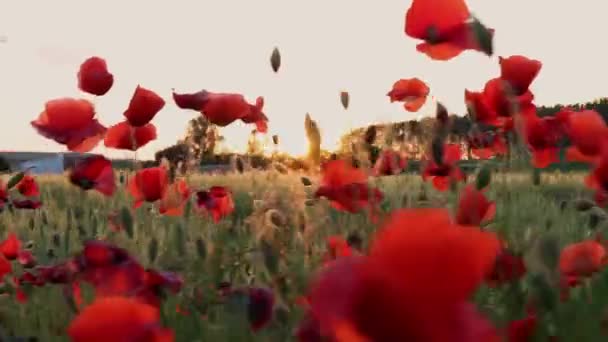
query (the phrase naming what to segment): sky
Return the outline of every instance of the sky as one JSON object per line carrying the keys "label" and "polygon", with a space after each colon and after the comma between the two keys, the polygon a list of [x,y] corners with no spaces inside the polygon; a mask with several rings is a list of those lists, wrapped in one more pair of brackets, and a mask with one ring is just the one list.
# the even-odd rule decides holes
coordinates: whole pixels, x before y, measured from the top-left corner
{"label": "sky", "polygon": [[[30,125],[43,109],[45,101],[61,97],[79,97],[91,99],[95,103],[99,119],[106,127],[119,122],[137,85],[153,90],[168,102],[152,122],[158,127],[158,139],[138,151],[139,158],[152,158],[155,151],[173,144],[184,135],[188,120],[196,116],[195,112],[179,110],[172,101],[171,89],[181,92],[209,91],[242,93],[252,103],[259,94],[265,97],[265,111],[269,119],[269,135],[278,134],[281,141],[280,150],[296,155],[305,153],[307,145],[303,127],[305,114],[309,113],[321,128],[324,148],[333,149],[341,135],[352,128],[380,122],[411,120],[435,113],[432,100],[417,113],[406,112],[399,103],[390,103],[386,94],[397,79],[417,77],[428,83],[433,97],[445,104],[452,113],[464,113],[464,89],[481,89],[486,81],[499,73],[497,57],[520,54],[543,61],[543,69],[532,86],[538,104],[572,103],[586,101],[608,95],[605,83],[608,78],[605,19],[608,3],[598,0],[468,0],[469,9],[485,24],[495,29],[495,56],[491,59],[479,53],[467,52],[449,62],[436,62],[415,51],[416,41],[404,35],[404,19],[410,0],[127,0],[92,1],[88,0],[0,0],[0,83],[0,150],[31,151],[64,151],[64,147],[38,135]],[[104,57],[115,78],[114,86],[104,97],[95,98],[77,90],[76,74],[80,63],[90,56]],[[221,130],[230,148],[243,151],[252,127],[239,123]],[[271,70],[269,59],[275,45],[282,54],[282,67],[277,75]],[[94,151],[118,158],[133,157],[133,153],[106,149],[102,144]],[[338,98],[341,91],[350,92],[350,108],[344,111]]]}

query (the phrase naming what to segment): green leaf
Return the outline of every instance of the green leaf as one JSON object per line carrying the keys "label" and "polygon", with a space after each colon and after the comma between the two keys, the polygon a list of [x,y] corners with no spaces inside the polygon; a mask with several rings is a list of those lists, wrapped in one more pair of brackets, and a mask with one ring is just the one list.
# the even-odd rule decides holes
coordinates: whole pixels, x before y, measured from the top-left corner
{"label": "green leaf", "polygon": [[492,174],[492,167],[488,164],[484,164],[479,171],[476,180],[476,188],[479,190],[486,188],[491,182]]}
{"label": "green leaf", "polygon": [[132,215],[130,210],[128,207],[124,206],[121,210],[120,214],[121,220],[121,222],[129,238],[133,238],[134,236],[134,223]]}
{"label": "green leaf", "polygon": [[21,181],[25,176],[25,172],[19,172],[11,177],[7,184],[7,190],[9,190],[11,189],[21,182]]}

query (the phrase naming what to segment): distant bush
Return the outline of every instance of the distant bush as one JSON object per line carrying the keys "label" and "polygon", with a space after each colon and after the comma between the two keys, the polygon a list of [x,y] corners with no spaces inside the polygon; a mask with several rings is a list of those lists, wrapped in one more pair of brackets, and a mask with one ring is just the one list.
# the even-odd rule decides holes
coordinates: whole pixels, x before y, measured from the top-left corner
{"label": "distant bush", "polygon": [[0,157],[0,173],[10,172],[11,170],[10,164],[9,163],[4,157]]}

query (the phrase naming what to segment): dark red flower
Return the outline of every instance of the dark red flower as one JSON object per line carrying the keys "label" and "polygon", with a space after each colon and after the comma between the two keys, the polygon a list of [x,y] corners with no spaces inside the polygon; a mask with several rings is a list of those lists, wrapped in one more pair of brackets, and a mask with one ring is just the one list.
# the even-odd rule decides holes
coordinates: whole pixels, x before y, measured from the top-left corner
{"label": "dark red flower", "polygon": [[497,286],[519,280],[526,274],[526,268],[522,257],[513,255],[509,250],[503,247],[496,260],[493,270],[486,278],[487,283],[491,286]]}
{"label": "dark red flower", "polygon": [[18,209],[38,209],[42,206],[42,202],[38,200],[24,199],[13,199],[11,203],[12,203],[13,207],[17,208]]}
{"label": "dark red flower", "polygon": [[161,97],[154,92],[138,85],[131,99],[128,107],[124,114],[124,115],[131,126],[136,127],[141,127],[147,125],[164,106],[165,102]]}
{"label": "dark red flower", "polygon": [[162,328],[160,324],[160,317],[158,308],[139,302],[135,299],[116,297],[96,299],[92,304],[85,308],[77,317],[73,319],[68,328],[68,334],[73,342],[132,341],[174,342],[174,334],[171,330]]}
{"label": "dark red flower", "polygon": [[590,188],[596,190],[596,201],[603,206],[608,198],[608,149],[603,149],[601,153],[595,166],[585,180],[586,185]]}
{"label": "dark red flower", "polygon": [[63,98],[49,101],[45,104],[45,109],[36,120],[30,123],[37,130],[39,134],[60,144],[66,145],[70,151],[81,152],[88,152],[94,148],[102,140],[106,130],[95,118],[95,111],[93,106],[89,101],[80,99]]}
{"label": "dark red flower", "polygon": [[156,127],[151,123],[141,127],[132,127],[126,120],[113,126],[108,129],[104,142],[105,146],[110,148],[135,151],[157,138]]}
{"label": "dark red flower", "polygon": [[482,191],[478,190],[473,185],[467,185],[462,191],[460,196],[456,218],[456,223],[463,225],[470,225],[477,226],[484,222],[490,221],[494,218],[496,210],[495,203],[488,200]]}
{"label": "dark red flower", "polygon": [[9,260],[16,260],[21,250],[21,242],[15,233],[10,233],[4,241],[0,242],[0,252],[5,258]]}
{"label": "dark red flower", "polygon": [[535,168],[544,168],[554,163],[559,162],[559,144],[564,135],[564,127],[562,122],[554,117],[547,117],[539,118],[535,116],[529,116],[524,121],[524,133],[527,144],[532,153],[532,163]]}
{"label": "dark red flower", "polygon": [[507,331],[508,342],[527,342],[532,341],[536,330],[537,324],[537,319],[535,315],[530,315],[522,319],[511,321],[508,326]]}
{"label": "dark red flower", "polygon": [[164,197],[169,185],[167,170],[163,167],[155,167],[139,170],[129,182],[128,188],[135,201],[133,207],[138,208],[144,202],[155,202]]}
{"label": "dark red flower", "polygon": [[40,195],[40,193],[38,185],[33,177],[29,175],[25,175],[22,179],[17,185],[17,189],[23,196],[30,197],[36,197]]}
{"label": "dark red flower", "polygon": [[102,156],[91,156],[81,161],[71,170],[69,178],[70,182],[75,185],[86,191],[87,190],[93,189],[107,196],[112,196],[116,189],[115,180],[111,161]]}
{"label": "dark red flower", "polygon": [[384,176],[400,174],[407,166],[407,160],[405,154],[398,153],[391,149],[387,149],[382,151],[380,155],[376,161],[373,171],[375,176]]}
{"label": "dark red flower", "polygon": [[0,255],[0,283],[4,283],[4,277],[12,272],[12,264],[2,255]]}
{"label": "dark red flower", "polygon": [[274,294],[270,289],[257,287],[250,287],[248,290],[248,296],[249,300],[248,305],[248,316],[250,325],[253,331],[258,331],[267,325],[272,318],[274,309]]}
{"label": "dark red flower", "polygon": [[17,259],[19,263],[20,264],[25,268],[30,268],[35,266],[36,264],[36,260],[34,256],[31,251],[27,250],[21,250],[18,254]]}
{"label": "dark red flower", "polygon": [[327,238],[326,243],[327,247],[327,251],[323,258],[324,262],[329,262],[338,258],[341,257],[351,256],[354,253],[346,240],[340,236],[331,236]]}
{"label": "dark red flower", "polygon": [[114,80],[113,75],[108,70],[107,65],[105,60],[99,57],[90,57],[82,63],[77,74],[79,89],[88,93],[99,96],[105,95],[112,87]]}
{"label": "dark red flower", "polygon": [[[406,13],[405,24],[405,33],[413,38],[425,41],[417,46],[417,50],[436,60],[449,60],[459,55],[466,50],[476,50],[484,53],[489,56],[493,54],[491,41],[494,30],[483,27],[479,22],[471,21],[471,16],[464,0],[413,0],[411,6]],[[485,41],[480,37],[481,29],[490,41]]]}
{"label": "dark red flower", "polygon": [[459,144],[444,144],[443,161],[439,164],[433,159],[429,160],[424,168],[422,175],[423,182],[430,178],[432,179],[433,185],[437,190],[442,191],[448,190],[451,182],[460,181],[464,179],[464,174],[457,164],[461,157],[461,149]]}
{"label": "dark red flower", "polygon": [[202,90],[195,93],[181,94],[176,93],[173,91],[172,95],[175,103],[179,108],[184,109],[188,109],[196,111],[201,111],[206,100],[208,96],[208,92],[206,90]]}
{"label": "dark red flower", "polygon": [[227,188],[219,186],[214,186],[206,190],[197,192],[197,207],[211,213],[213,219],[216,223],[234,211],[234,204],[231,193]]}
{"label": "dark red flower", "polygon": [[417,78],[413,78],[411,79],[401,79],[394,83],[392,90],[387,93],[391,102],[399,101],[404,103],[404,107],[407,111],[414,112],[419,110],[425,103],[430,91],[428,86],[421,80]]}
{"label": "dark red flower", "polygon": [[4,207],[9,201],[9,197],[7,189],[5,184],[0,179],[0,213]]}
{"label": "dark red flower", "polygon": [[371,188],[367,183],[367,175],[360,169],[355,168],[349,163],[343,160],[332,160],[322,165],[322,178],[321,183],[315,194],[316,197],[324,197],[328,199],[333,207],[338,210],[354,213],[358,212],[365,208],[379,203],[383,198],[382,192],[376,188]]}

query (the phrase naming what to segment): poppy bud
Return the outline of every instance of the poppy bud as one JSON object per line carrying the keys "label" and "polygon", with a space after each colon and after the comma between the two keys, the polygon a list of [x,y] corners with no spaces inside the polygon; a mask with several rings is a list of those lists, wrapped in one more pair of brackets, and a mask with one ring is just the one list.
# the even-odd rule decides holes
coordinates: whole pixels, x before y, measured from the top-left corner
{"label": "poppy bud", "polygon": [[271,66],[273,70],[275,73],[278,72],[279,69],[281,64],[281,56],[279,51],[277,47],[275,47],[271,55],[270,62],[271,62]]}

